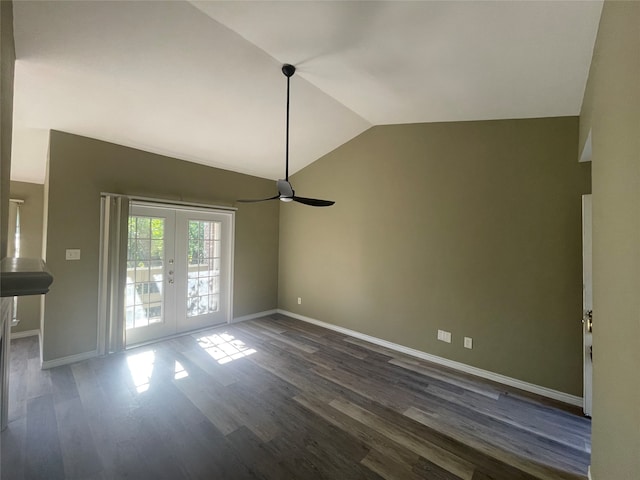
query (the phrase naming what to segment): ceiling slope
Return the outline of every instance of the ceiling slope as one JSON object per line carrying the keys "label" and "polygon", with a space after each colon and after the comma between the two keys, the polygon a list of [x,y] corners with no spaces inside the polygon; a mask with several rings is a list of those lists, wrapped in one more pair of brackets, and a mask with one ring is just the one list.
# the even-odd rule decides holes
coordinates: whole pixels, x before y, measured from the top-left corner
{"label": "ceiling slope", "polygon": [[[286,81],[279,62],[232,31],[185,2],[17,2],[15,6],[16,68],[14,117],[18,152],[26,130],[57,129],[200,163],[272,179],[282,177],[284,172]],[[297,75],[292,81],[291,170],[296,171],[367,129],[371,124]],[[28,157],[22,165],[18,157],[13,165],[12,177],[34,177],[28,172],[36,168],[44,180],[44,157],[30,164]]]}
{"label": "ceiling slope", "polygon": [[282,63],[294,63],[298,68],[291,91],[291,172],[295,172],[375,124],[452,121],[575,115],[579,113],[603,2],[599,1],[507,2],[322,2],[155,2],[14,2],[14,17],[17,54],[14,117],[16,131],[12,179],[44,178],[44,160],[20,144],[31,136],[53,128],[213,166],[273,179],[283,176],[286,81],[279,69]]}
{"label": "ceiling slope", "polygon": [[302,76],[373,124],[413,123],[575,115],[579,113],[593,50],[602,4],[598,1],[424,1],[264,2],[260,1],[226,2],[193,1],[194,5],[279,60],[298,64]]}

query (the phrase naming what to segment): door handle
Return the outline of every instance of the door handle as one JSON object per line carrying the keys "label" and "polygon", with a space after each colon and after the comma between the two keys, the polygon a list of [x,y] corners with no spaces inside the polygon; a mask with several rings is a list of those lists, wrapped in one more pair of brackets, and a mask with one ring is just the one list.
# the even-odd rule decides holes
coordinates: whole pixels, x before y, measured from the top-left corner
{"label": "door handle", "polygon": [[593,311],[591,310],[586,310],[583,316],[582,323],[585,324],[585,322],[589,333],[592,332],[593,315]]}
{"label": "door handle", "polygon": [[[167,280],[169,284],[174,284],[174,280],[173,276],[174,272],[173,270],[169,270],[168,273],[168,278]],[[171,264],[173,263],[173,259],[168,262]]]}

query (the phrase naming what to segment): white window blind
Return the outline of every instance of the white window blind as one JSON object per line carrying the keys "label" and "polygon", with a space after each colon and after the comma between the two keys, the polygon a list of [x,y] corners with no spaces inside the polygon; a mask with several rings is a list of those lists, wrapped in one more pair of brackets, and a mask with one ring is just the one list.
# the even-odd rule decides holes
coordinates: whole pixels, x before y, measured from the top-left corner
{"label": "white window blind", "polygon": [[[14,199],[10,199],[9,210],[8,244],[8,248],[7,255],[10,257],[20,257],[20,206],[25,202],[22,200]],[[18,297],[13,297],[13,306],[11,327],[16,325],[20,322],[17,318],[18,310]]]}
{"label": "white window blind", "polygon": [[20,257],[20,206],[25,202],[22,200],[14,199],[10,199],[9,209],[8,248],[7,255],[10,257]]}

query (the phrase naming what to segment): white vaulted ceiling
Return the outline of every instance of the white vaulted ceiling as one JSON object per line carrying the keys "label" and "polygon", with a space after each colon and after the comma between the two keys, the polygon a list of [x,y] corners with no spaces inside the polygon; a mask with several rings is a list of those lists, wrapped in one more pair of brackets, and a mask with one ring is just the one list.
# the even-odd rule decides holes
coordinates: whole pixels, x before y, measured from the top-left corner
{"label": "white vaulted ceiling", "polygon": [[28,181],[43,181],[46,155],[35,155],[33,145],[46,145],[46,131],[53,128],[204,164],[273,179],[283,177],[286,80],[280,70],[281,63],[292,63],[299,68],[292,80],[291,105],[291,172],[297,171],[373,125],[382,124],[579,115],[602,5],[601,1],[490,1],[270,2],[172,2],[160,1],[126,2],[14,2],[16,61],[12,179]]}

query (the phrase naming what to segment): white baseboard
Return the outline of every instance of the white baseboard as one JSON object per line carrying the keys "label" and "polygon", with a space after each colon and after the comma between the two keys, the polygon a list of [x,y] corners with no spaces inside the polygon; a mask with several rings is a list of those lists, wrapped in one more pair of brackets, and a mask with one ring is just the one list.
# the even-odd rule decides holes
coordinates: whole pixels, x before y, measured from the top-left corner
{"label": "white baseboard", "polygon": [[82,353],[59,358],[42,362],[41,369],[48,369],[69,364],[89,359],[97,356],[98,354],[97,350],[86,352]]}
{"label": "white baseboard", "polygon": [[539,395],[579,407],[583,407],[583,398],[516,379],[437,356],[418,350],[397,344],[349,329],[284,310],[278,308],[278,313],[354,337],[396,351],[441,365],[473,375]]}
{"label": "white baseboard", "polygon": [[273,310],[269,310],[252,314],[246,315],[241,317],[237,317],[231,320],[232,324],[264,317],[278,313],[278,309],[271,309]]}
{"label": "white baseboard", "polygon": [[[86,352],[46,361],[42,361],[41,369],[48,369],[81,361],[89,359],[98,356],[98,350],[93,350],[95,351]],[[246,321],[271,315],[277,313],[277,309],[274,309],[235,318],[229,323],[236,323]],[[35,331],[23,332],[18,333],[23,336],[34,335],[39,335],[39,330],[33,330]],[[219,325],[212,327],[208,327],[201,329],[202,331],[221,326],[223,325]],[[145,344],[134,345],[134,347],[144,346]],[[189,332],[190,335],[197,332]],[[14,335],[11,338],[19,338]],[[175,336],[185,335],[182,333]],[[148,343],[154,343],[156,340]]]}
{"label": "white baseboard", "polygon": [[29,337],[34,336],[39,336],[40,334],[40,330],[36,329],[37,330],[31,330],[16,332],[11,332],[11,339],[16,339]]}
{"label": "white baseboard", "polygon": [[138,343],[133,345],[125,346],[125,350],[129,350],[150,345],[167,340],[169,340],[189,335],[194,335],[214,329],[223,328],[228,325],[268,316],[277,313],[277,310],[273,309],[244,316],[235,318],[228,322],[204,327],[193,330],[178,333],[160,338],[153,339],[148,341]]}

